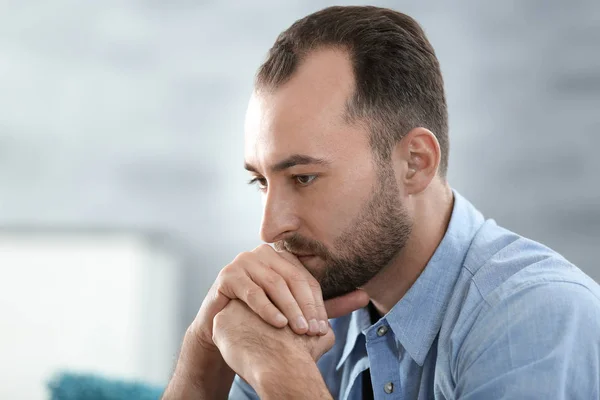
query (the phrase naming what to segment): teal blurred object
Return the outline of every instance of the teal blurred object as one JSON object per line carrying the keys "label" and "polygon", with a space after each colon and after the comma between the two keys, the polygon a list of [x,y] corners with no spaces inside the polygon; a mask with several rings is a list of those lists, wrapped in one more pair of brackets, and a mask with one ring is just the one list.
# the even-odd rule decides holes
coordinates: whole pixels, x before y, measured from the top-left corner
{"label": "teal blurred object", "polygon": [[66,372],[59,374],[47,384],[50,392],[49,400],[159,400],[164,389],[159,387],[146,384],[142,382],[127,381],[107,378],[91,374],[79,374]]}

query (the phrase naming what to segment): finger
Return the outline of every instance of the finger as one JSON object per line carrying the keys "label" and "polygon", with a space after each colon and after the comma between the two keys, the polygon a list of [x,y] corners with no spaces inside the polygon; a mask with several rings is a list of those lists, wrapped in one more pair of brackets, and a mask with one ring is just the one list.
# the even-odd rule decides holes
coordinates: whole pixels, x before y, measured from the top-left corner
{"label": "finger", "polygon": [[286,317],[281,312],[268,298],[264,290],[245,274],[241,274],[237,279],[232,279],[222,284],[221,290],[223,294],[231,299],[239,299],[246,303],[252,310],[268,323],[276,327],[281,328],[287,325],[288,321]]}
{"label": "finger", "polygon": [[329,318],[335,318],[346,315],[358,309],[366,306],[369,301],[369,295],[364,291],[359,289],[345,295],[341,296],[325,301],[325,307]]}
{"label": "finger", "polygon": [[202,313],[208,316],[207,320],[212,321],[213,317],[225,308],[229,302],[230,298],[222,294],[218,289],[217,284],[213,284],[206,295],[200,308],[199,313]]}
{"label": "finger", "polygon": [[318,314],[315,297],[310,279],[314,279],[304,267],[299,267],[282,257],[279,253],[272,249],[270,250],[266,249],[261,255],[261,260],[266,263],[274,270],[285,279],[290,290],[308,323],[309,328],[307,334],[312,335],[316,335],[320,334],[320,325],[318,319]]}
{"label": "finger", "polygon": [[320,284],[316,280],[315,278],[308,282],[310,286],[313,291],[313,295],[315,300],[315,307],[317,312],[317,316],[319,324],[319,335],[325,335],[328,331],[329,327],[327,314],[323,299],[323,297]]}
{"label": "finger", "polygon": [[309,326],[298,303],[286,281],[281,275],[266,265],[261,268],[256,268],[252,270],[246,270],[250,278],[260,287],[264,290],[271,301],[287,318],[293,331],[298,334],[304,334],[309,330]]}
{"label": "finger", "polygon": [[315,302],[316,316],[319,326],[319,335],[325,335],[329,328],[327,312],[325,308],[321,287],[319,283],[294,255],[286,251],[280,251],[276,254],[278,255],[291,263],[304,274],[313,293],[313,297]]}
{"label": "finger", "polygon": [[209,290],[198,312],[197,316],[192,323],[193,328],[200,336],[205,343],[212,343],[213,323],[214,317],[226,307],[230,301],[230,299],[219,292],[217,288],[217,284],[213,284]]}

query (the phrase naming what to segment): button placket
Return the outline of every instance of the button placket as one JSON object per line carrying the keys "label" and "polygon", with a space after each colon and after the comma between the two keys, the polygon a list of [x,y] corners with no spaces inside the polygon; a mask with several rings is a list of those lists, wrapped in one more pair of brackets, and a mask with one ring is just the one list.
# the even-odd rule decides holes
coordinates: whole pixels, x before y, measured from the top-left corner
{"label": "button placket", "polygon": [[[401,396],[400,382],[396,382],[396,377],[392,370],[397,370],[399,366],[397,356],[388,351],[397,345],[394,333],[390,326],[383,317],[375,326],[373,326],[368,334],[365,331],[365,337],[367,340],[367,349],[371,363],[371,372],[373,387],[377,393],[391,399],[396,396],[388,396],[394,393]],[[386,365],[385,370],[379,369],[378,365]],[[377,354],[377,358],[371,359],[371,355]],[[385,394],[380,393],[382,389]],[[382,351],[383,347],[387,350]]]}

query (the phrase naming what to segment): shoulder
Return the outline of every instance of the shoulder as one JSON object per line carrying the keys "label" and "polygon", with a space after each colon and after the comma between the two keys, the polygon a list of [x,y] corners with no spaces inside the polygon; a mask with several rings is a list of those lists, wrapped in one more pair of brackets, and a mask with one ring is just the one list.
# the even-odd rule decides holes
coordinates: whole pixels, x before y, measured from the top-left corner
{"label": "shoulder", "polygon": [[574,357],[592,357],[591,364],[596,365],[600,357],[600,289],[597,283],[555,251],[541,244],[499,227],[492,221],[487,221],[475,236],[465,259],[462,273],[455,287],[440,334],[440,354],[444,356],[455,379],[469,371],[474,365],[481,369],[483,363],[501,369],[539,360],[553,353],[560,363]]}
{"label": "shoulder", "polygon": [[[515,393],[547,393],[548,397],[555,393],[563,392],[564,396],[559,398],[570,398],[572,393],[587,394],[597,399],[600,380],[600,297],[598,291],[577,280],[540,277],[536,280],[516,282],[503,286],[486,298],[468,330],[462,338],[451,364],[457,392],[464,393],[489,387],[486,383],[498,379],[497,389],[510,384],[515,386]],[[539,387],[540,382],[546,382],[544,388]]]}
{"label": "shoulder", "polygon": [[504,299],[519,293],[534,297],[542,294],[544,287],[557,287],[569,291],[569,286],[579,286],[578,290],[592,297],[600,298],[600,286],[582,271],[555,251],[541,244],[500,227],[492,220],[487,220],[474,237],[464,260],[460,276],[455,286],[450,308],[454,308],[460,314],[466,311],[471,315],[477,310],[489,309]]}
{"label": "shoulder", "polygon": [[[530,341],[535,349],[535,341],[543,341],[535,334],[544,331],[544,337],[558,339],[574,329],[586,329],[585,332],[577,333],[578,336],[595,335],[600,331],[600,286],[582,271],[556,252],[534,241],[520,237],[497,252],[478,268],[475,267],[471,283],[479,294],[481,303],[473,317],[471,331],[494,336],[494,332],[509,335],[518,331],[522,335],[532,337],[524,341]],[[472,344],[476,334],[471,333],[470,338]]]}
{"label": "shoulder", "polygon": [[596,289],[576,280],[556,279],[540,279],[508,283],[485,298],[464,339],[459,358],[464,359],[476,357],[477,353],[487,351],[501,342],[506,346],[505,350],[526,349],[531,353],[551,351],[557,351],[561,348],[570,352],[577,352],[588,344],[596,348],[595,357],[600,356],[600,335],[600,292]]}
{"label": "shoulder", "polygon": [[[585,313],[597,315],[600,309],[600,286],[588,276],[555,251],[541,244],[499,227],[494,221],[488,220],[476,234],[466,255],[461,273],[454,288],[441,329],[440,338],[441,353],[455,360],[468,337],[473,338],[472,331],[479,329],[484,331],[493,327],[502,330],[502,326],[493,321],[505,321],[501,324],[522,325],[528,327],[539,323],[543,320],[560,314]],[[596,318],[596,323],[600,323],[600,318]]]}
{"label": "shoulder", "polygon": [[579,390],[583,393],[598,393],[600,371],[600,286],[583,272],[559,254],[545,246],[499,227],[492,221],[488,221],[475,236],[454,289],[441,329],[438,346],[438,384],[454,393],[488,393],[488,389],[506,390],[509,386],[521,393],[541,393],[539,382],[547,382],[544,387],[549,393],[555,390]]}
{"label": "shoulder", "polygon": [[533,395],[543,398],[598,398],[600,384],[600,298],[597,291],[577,281],[543,279],[535,282],[527,282],[496,293],[485,300],[470,327],[461,338],[448,370],[453,382],[454,392],[466,398],[492,398],[499,393],[506,393],[506,398]]}
{"label": "shoulder", "polygon": [[464,268],[470,276],[468,285],[473,286],[480,296],[480,301],[487,304],[491,308],[496,304],[508,299],[519,293],[524,296],[531,297],[544,296],[546,290],[553,290],[571,293],[575,297],[579,294],[600,299],[600,286],[582,271],[555,251],[539,243],[516,234],[498,226],[492,221],[487,221],[475,237],[465,259]]}

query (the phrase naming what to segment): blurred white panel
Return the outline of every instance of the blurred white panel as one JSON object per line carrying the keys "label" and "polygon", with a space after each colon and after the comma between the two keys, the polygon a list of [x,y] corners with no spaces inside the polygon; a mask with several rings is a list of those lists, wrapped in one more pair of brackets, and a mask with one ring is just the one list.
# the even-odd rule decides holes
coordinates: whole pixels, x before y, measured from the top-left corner
{"label": "blurred white panel", "polygon": [[166,381],[171,371],[178,346],[177,315],[179,267],[177,256],[162,250],[153,249],[143,238],[125,234],[66,234],[0,234],[0,385],[0,398],[47,399],[45,384],[57,371],[66,370],[97,373],[117,378],[134,379],[160,384]]}

